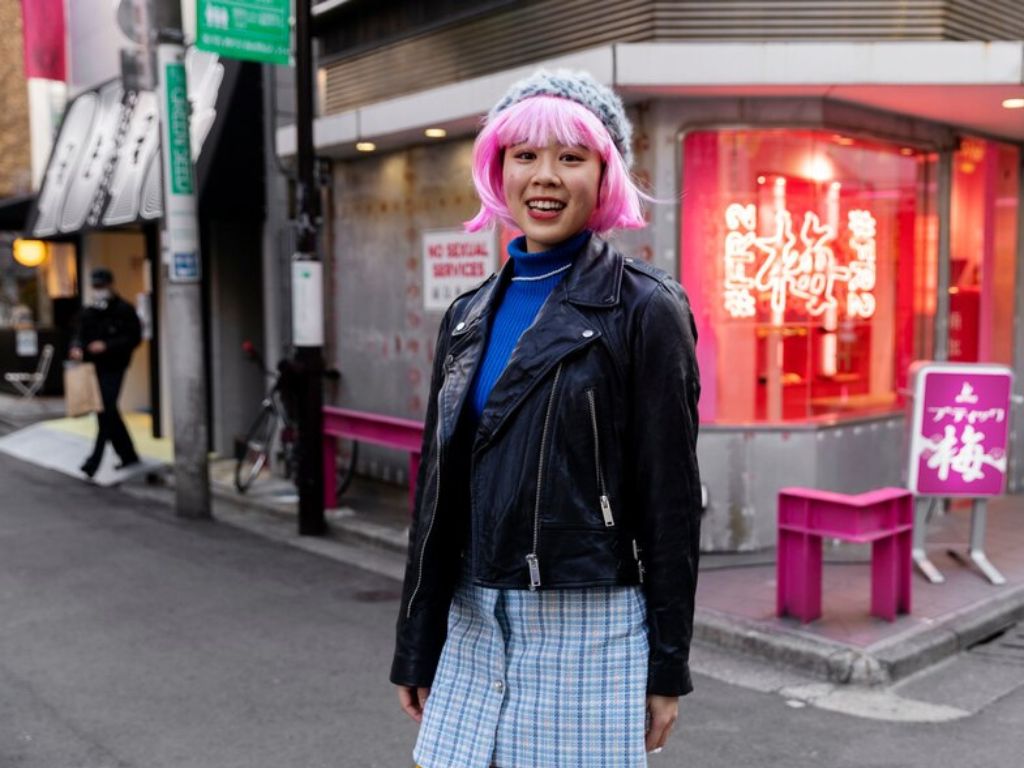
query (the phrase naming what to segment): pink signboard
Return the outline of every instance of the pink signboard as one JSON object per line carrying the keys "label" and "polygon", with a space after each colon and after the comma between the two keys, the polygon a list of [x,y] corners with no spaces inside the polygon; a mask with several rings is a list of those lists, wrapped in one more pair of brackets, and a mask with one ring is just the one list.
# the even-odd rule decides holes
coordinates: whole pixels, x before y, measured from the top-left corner
{"label": "pink signboard", "polygon": [[1005,489],[1013,372],[1003,366],[987,364],[925,363],[913,368],[914,396],[908,486],[916,494],[949,497],[988,497],[1002,495]]}

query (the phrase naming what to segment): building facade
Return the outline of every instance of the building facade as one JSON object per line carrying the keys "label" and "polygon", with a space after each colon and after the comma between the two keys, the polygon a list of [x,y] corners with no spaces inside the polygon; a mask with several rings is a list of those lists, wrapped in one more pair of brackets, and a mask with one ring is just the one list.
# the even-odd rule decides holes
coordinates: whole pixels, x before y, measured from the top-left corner
{"label": "building facade", "polygon": [[[118,292],[135,306],[143,322],[144,340],[134,354],[120,401],[126,411],[150,415],[154,436],[171,434],[169,336],[176,331],[166,311],[167,256],[161,247],[159,225],[163,213],[158,104],[152,85],[137,80],[130,65],[139,48],[117,23],[116,4],[101,0],[77,0],[67,5],[67,84],[69,99],[40,188],[25,226],[27,235],[50,242],[50,263],[64,263],[74,310],[89,299],[87,274],[100,265],[113,271]],[[261,69],[256,65],[224,60],[191,48],[185,58],[191,111],[191,137],[199,218],[204,339],[211,449],[230,456],[264,394],[265,376],[242,352],[243,340],[262,345],[263,324],[261,255],[264,191]],[[65,347],[70,319],[63,326]]]}
{"label": "building facade", "polygon": [[[320,48],[320,114],[315,125],[316,150],[334,163],[325,218],[329,301],[327,355],[342,371],[339,404],[389,415],[423,418],[435,333],[446,299],[479,268],[438,267],[432,246],[460,241],[460,225],[477,210],[468,170],[472,138],[483,114],[513,81],[540,66],[585,69],[623,95],[635,124],[636,173],[656,199],[647,229],[618,237],[622,249],[667,270],[685,284],[697,319],[703,385],[700,460],[709,500],[703,542],[707,550],[747,550],[774,545],[776,491],[797,484],[850,493],[903,482],[908,368],[920,358],[1001,362],[1024,374],[1022,319],[1022,161],[1024,101],[1024,8],[1015,2],[940,2],[882,5],[846,2],[591,2],[585,8],[548,0],[520,3],[397,2],[386,8],[353,0],[314,4]],[[369,451],[365,471],[402,481],[402,458]],[[498,232],[476,252],[488,270],[496,267],[510,233]],[[1020,429],[1015,429],[1010,488],[1024,486]],[[294,130],[285,126],[275,134],[278,156],[294,154]]]}

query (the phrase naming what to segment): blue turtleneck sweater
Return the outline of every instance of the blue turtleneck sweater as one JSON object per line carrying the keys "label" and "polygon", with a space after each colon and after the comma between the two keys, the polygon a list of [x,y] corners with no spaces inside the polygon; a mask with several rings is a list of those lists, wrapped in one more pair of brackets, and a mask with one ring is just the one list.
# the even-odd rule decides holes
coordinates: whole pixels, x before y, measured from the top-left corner
{"label": "blue turtleneck sweater", "polygon": [[566,273],[577,253],[585,246],[592,233],[585,230],[572,238],[547,251],[530,253],[526,251],[525,237],[516,238],[508,245],[508,252],[513,262],[513,276],[505,291],[492,323],[486,351],[477,371],[469,400],[474,420],[478,421],[493,387],[507,364],[512,352],[523,332],[531,325],[544,302]]}

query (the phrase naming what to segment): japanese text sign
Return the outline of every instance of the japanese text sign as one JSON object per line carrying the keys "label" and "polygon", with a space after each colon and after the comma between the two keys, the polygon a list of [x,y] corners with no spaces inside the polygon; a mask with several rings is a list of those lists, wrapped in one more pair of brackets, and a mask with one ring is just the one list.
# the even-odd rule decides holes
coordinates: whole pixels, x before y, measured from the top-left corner
{"label": "japanese text sign", "polygon": [[496,251],[495,236],[493,232],[466,233],[461,230],[439,230],[424,233],[422,255],[424,274],[423,286],[424,308],[428,310],[445,310],[457,296],[479,284],[496,269]]}
{"label": "japanese text sign", "polygon": [[870,318],[875,312],[876,252],[876,219],[867,210],[850,210],[847,216],[848,235],[844,247],[853,256],[844,264],[835,251],[840,237],[836,226],[822,222],[815,212],[806,212],[798,230],[789,209],[779,209],[773,216],[773,232],[763,236],[758,235],[758,212],[754,205],[731,204],[724,214],[728,231],[725,240],[723,297],[724,307],[731,317],[755,317],[759,296],[769,297],[772,312],[780,316],[793,303],[813,317],[845,305],[846,316],[853,318]]}
{"label": "japanese text sign", "polygon": [[291,36],[291,0],[197,0],[197,32],[196,47],[230,58],[286,65],[290,63]]}
{"label": "japanese text sign", "polygon": [[924,363],[914,369],[914,397],[908,484],[910,490],[917,494],[950,497],[984,497],[1001,495],[1005,489],[1013,372],[1003,366],[987,364]]}

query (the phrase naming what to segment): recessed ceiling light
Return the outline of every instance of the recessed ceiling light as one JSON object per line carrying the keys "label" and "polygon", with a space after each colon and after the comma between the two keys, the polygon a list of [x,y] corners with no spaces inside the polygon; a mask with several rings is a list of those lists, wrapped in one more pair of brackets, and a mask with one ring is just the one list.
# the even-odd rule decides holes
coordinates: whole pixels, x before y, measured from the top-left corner
{"label": "recessed ceiling light", "polygon": [[373,142],[363,141],[361,142],[357,142],[355,146],[356,150],[362,152],[372,152],[376,150],[376,146]]}
{"label": "recessed ceiling light", "polygon": [[838,134],[833,134],[833,140],[838,144],[844,146],[849,146],[854,144],[854,139],[849,137]]}
{"label": "recessed ceiling light", "polygon": [[443,138],[447,136],[447,131],[443,128],[427,128],[424,132],[426,137],[433,138]]}
{"label": "recessed ceiling light", "polygon": [[1009,109],[1024,109],[1024,98],[1010,98],[1003,101],[1002,104],[1003,107]]}
{"label": "recessed ceiling light", "polygon": [[908,147],[904,147],[899,150],[901,155],[906,156],[911,156],[915,154],[914,149]]}

